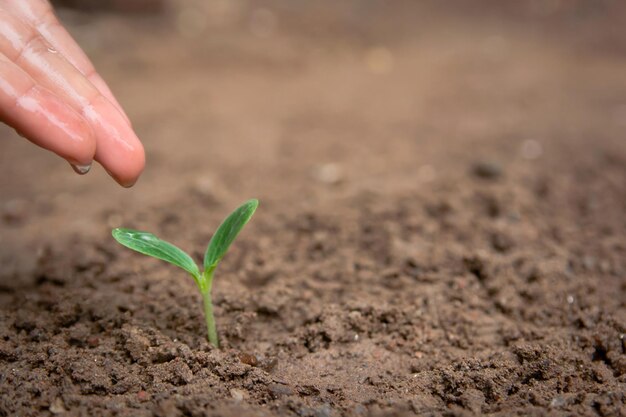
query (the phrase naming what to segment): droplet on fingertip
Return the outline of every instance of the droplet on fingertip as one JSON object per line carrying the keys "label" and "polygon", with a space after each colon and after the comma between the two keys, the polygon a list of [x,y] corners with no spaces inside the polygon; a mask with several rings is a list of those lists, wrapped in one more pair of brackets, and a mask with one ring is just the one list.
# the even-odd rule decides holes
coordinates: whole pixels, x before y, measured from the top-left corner
{"label": "droplet on fingertip", "polygon": [[76,173],[80,175],[84,175],[88,173],[90,170],[92,165],[90,164],[83,165],[77,164],[70,164],[73,169]]}

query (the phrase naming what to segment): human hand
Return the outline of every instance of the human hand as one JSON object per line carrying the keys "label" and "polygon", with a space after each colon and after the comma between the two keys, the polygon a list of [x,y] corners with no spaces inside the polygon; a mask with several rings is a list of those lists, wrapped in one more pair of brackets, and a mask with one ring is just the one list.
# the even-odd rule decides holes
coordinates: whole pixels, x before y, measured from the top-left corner
{"label": "human hand", "polygon": [[127,117],[103,80],[96,72],[89,59],[57,20],[51,7],[47,0],[0,0],[0,120],[14,128],[23,136],[32,142],[57,154],[68,161],[78,173],[87,173],[93,160],[100,163],[119,184],[129,188],[134,184],[144,168],[145,160],[144,150]]}

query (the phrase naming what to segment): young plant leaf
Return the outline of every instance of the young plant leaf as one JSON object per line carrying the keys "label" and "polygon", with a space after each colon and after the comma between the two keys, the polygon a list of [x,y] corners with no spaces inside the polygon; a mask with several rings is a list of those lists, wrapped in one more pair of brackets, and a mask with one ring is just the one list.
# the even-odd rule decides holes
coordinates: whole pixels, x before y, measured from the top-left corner
{"label": "young plant leaf", "polygon": [[151,233],[123,228],[117,228],[112,231],[113,237],[121,244],[131,249],[146,255],[166,261],[181,268],[189,273],[198,281],[200,273],[196,264],[190,256],[177,247],[167,242],[160,239]]}
{"label": "young plant leaf", "polygon": [[251,218],[258,206],[258,200],[252,199],[246,202],[230,214],[221,224],[211,239],[207,248],[204,259],[204,267],[205,271],[214,269],[219,262],[226,253],[229,247],[245,225]]}

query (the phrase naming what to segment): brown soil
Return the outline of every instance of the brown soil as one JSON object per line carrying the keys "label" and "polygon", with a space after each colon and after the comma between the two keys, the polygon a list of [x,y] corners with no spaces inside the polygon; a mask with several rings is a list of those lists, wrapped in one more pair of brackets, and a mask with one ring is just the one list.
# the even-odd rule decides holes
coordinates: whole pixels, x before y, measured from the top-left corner
{"label": "brown soil", "polygon": [[[621,2],[474,2],[459,2],[451,8],[416,2],[264,2],[171,2],[164,16],[61,14],[127,108],[148,151],[149,166],[139,185],[122,191],[97,168],[86,177],[73,176],[69,166],[3,129],[0,161],[0,416],[246,416],[563,415],[617,416],[626,414],[626,12]],[[220,218],[250,196],[261,199],[260,209],[217,271],[214,293],[222,350],[212,349],[205,340],[200,297],[191,279],[178,269],[128,251],[112,241],[109,228],[121,225],[149,230],[200,256]],[[182,8],[206,3],[206,22],[193,21],[199,12]]]}

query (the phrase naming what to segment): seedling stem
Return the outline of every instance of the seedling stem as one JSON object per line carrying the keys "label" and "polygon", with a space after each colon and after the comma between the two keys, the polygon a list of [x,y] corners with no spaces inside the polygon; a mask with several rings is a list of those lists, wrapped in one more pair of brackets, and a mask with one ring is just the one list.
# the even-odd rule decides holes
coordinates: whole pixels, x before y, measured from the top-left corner
{"label": "seedling stem", "polygon": [[219,343],[213,310],[212,297],[211,293],[212,291],[213,271],[203,274],[205,281],[205,286],[201,291],[202,293],[207,331],[209,342],[215,346],[219,348]]}

